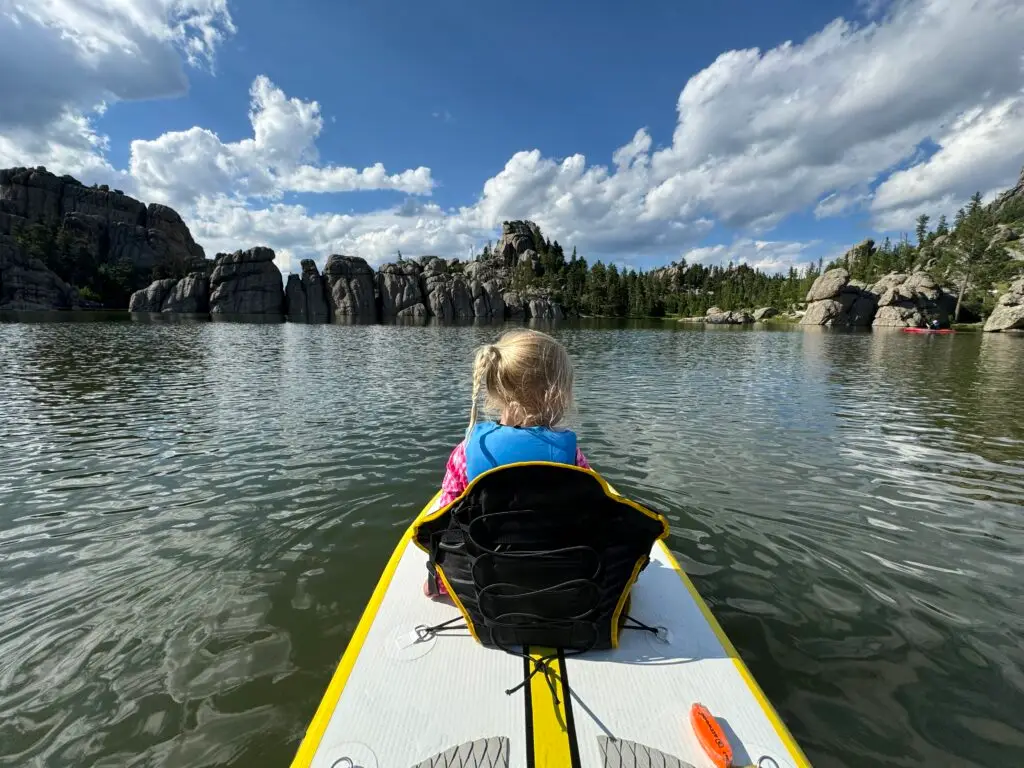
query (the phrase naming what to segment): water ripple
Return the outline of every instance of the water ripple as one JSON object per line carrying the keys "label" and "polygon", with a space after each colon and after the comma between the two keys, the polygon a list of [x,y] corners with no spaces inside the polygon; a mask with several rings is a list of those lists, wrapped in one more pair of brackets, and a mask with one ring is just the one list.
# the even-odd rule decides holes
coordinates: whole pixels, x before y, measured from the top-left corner
{"label": "water ripple", "polygon": [[[448,453],[466,425],[472,349],[496,333],[487,326],[441,327],[87,323],[0,324],[0,560],[0,765],[189,766],[287,764],[400,531],[437,485]],[[670,515],[671,544],[815,765],[1009,765],[1019,762],[1024,736],[1018,713],[1024,710],[1024,516],[1024,426],[1018,410],[1024,375],[1024,339],[970,335],[934,339],[882,334],[631,328],[604,323],[555,329],[578,361],[579,406],[572,419],[588,456],[616,485]]]}

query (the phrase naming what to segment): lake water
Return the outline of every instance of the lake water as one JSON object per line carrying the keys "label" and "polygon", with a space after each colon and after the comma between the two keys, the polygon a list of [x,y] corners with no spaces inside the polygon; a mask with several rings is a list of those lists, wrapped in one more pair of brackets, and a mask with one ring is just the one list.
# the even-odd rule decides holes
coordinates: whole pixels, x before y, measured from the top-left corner
{"label": "lake water", "polygon": [[[287,766],[397,538],[440,481],[446,457],[466,426],[472,349],[496,336],[496,328],[124,322],[0,323],[0,766]],[[1008,766],[1024,764],[1024,337],[962,333],[952,337],[790,330],[711,329],[611,322],[555,328],[577,361],[579,408],[574,420],[587,456],[616,486],[670,514],[673,548],[812,762],[819,766]]]}

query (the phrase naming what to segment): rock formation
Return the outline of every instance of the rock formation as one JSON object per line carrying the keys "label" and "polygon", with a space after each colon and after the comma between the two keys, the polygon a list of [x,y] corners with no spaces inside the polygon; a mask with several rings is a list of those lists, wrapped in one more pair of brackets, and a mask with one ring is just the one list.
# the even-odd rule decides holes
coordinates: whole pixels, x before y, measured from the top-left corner
{"label": "rock formation", "polygon": [[955,300],[943,291],[928,273],[919,270],[911,274],[891,273],[883,277],[870,287],[850,279],[847,270],[840,268],[825,272],[817,278],[807,295],[808,307],[800,323],[804,325],[819,325],[841,327],[922,327],[934,319],[945,325],[955,305]]}
{"label": "rock formation", "polygon": [[[850,280],[849,272],[843,268],[836,268],[825,272],[816,279],[806,297],[808,304],[806,312],[800,321],[800,325],[812,325],[842,327],[865,327],[870,325],[875,314],[877,297],[872,291],[867,289],[859,282]],[[868,247],[866,241],[851,252]]]}
{"label": "rock formation", "polygon": [[160,311],[165,313],[172,312],[192,314],[207,314],[210,310],[210,278],[202,272],[194,272],[177,281],[163,301]]}
{"label": "rock formation", "polygon": [[955,304],[940,288],[927,272],[919,271],[911,274],[892,273],[883,277],[871,287],[870,291],[878,297],[877,302],[878,308],[873,321],[873,327],[923,327],[934,319],[945,325]]}
{"label": "rock formation", "polygon": [[754,311],[753,316],[753,320],[756,322],[760,322],[776,316],[779,314],[778,310],[774,307],[766,307],[760,308]]}
{"label": "rock formation", "polygon": [[986,321],[983,331],[990,332],[995,332],[1011,330],[1024,330],[1024,275],[1012,283],[1008,291],[1001,296],[996,307]]}
{"label": "rock formation", "polygon": [[313,259],[303,259],[300,263],[302,274],[289,274],[286,289],[286,302],[288,319],[296,321],[320,323],[330,321],[330,312],[323,280]]}
{"label": "rock formation", "polygon": [[11,236],[0,234],[0,310],[26,311],[35,310],[69,309],[76,305],[78,300],[77,293],[39,260],[26,255]]}
{"label": "rock formation", "polygon": [[163,303],[177,283],[178,279],[171,278],[156,280],[145,288],[135,292],[130,296],[129,311],[141,313],[156,313],[162,311]]}
{"label": "rock formation", "polygon": [[423,267],[415,261],[403,261],[398,263],[384,264],[377,273],[377,292],[380,299],[381,318],[416,317],[426,317],[428,312],[421,283]]}
{"label": "rock formation", "polygon": [[327,291],[328,304],[332,318],[345,317],[372,320],[377,318],[375,295],[375,278],[373,270],[363,258],[336,254],[330,256],[325,266],[323,277]]}
{"label": "rock formation", "polygon": [[711,324],[746,324],[754,322],[754,318],[747,312],[743,310],[726,311],[716,307],[710,307],[705,314],[704,322]]}
{"label": "rock formation", "polygon": [[213,272],[210,278],[210,311],[212,315],[238,314],[251,315],[283,315],[284,299],[281,272],[274,263],[275,251],[265,247],[257,247],[244,251],[217,255]]}
{"label": "rock formation", "polygon": [[[49,302],[48,308],[66,308],[80,302],[54,286],[72,279],[72,274],[58,275],[63,265],[74,264],[76,285],[93,291],[109,289],[108,301],[126,301],[131,290],[149,282],[155,271],[178,276],[207,269],[205,255],[178,214],[164,205],[147,205],[106,186],[86,187],[71,176],[57,176],[40,167],[0,169],[0,239],[7,256],[0,280],[13,284],[15,277],[6,271],[17,270],[19,284],[51,285],[42,293],[35,293],[35,299]],[[99,273],[108,264],[111,271],[121,276],[116,292]],[[28,271],[36,276],[28,279]]]}

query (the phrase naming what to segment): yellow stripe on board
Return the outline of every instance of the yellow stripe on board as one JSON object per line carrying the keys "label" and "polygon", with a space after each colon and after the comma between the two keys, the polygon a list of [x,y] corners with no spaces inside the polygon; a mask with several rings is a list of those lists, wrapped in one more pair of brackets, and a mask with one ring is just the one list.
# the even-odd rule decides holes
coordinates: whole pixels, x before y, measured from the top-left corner
{"label": "yellow stripe on board", "polygon": [[[570,745],[570,734],[566,719],[565,703],[560,680],[563,673],[561,664],[556,657],[546,662],[553,675],[542,669],[534,674],[530,681],[534,762],[535,768],[568,768],[572,765]],[[557,653],[552,649],[531,649],[531,672],[539,659]]]}
{"label": "yellow stripe on board", "polygon": [[664,541],[658,541],[671,567],[676,571],[707,622],[731,659],[781,741],[787,749],[798,768],[812,768],[811,764],[776,712],[742,660],[739,654],[701,596]]}
{"label": "yellow stripe on board", "polygon": [[[291,764],[291,768],[308,768],[314,759],[353,668],[403,555],[412,539],[413,527],[410,526],[396,547],[377,584],[315,714]],[[439,490],[420,514],[424,514],[440,495]]]}

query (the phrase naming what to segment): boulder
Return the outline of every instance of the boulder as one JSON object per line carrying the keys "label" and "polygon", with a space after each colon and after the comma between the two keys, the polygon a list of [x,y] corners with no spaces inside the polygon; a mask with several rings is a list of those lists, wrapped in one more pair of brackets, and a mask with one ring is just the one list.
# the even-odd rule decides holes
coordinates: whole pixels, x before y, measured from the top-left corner
{"label": "boulder", "polygon": [[129,306],[129,312],[149,312],[154,313],[162,311],[164,301],[179,280],[172,278],[156,280],[145,288],[134,292],[130,297]]}
{"label": "boulder", "polygon": [[514,268],[518,264],[520,256],[528,251],[536,252],[537,244],[535,240],[535,233],[539,230],[534,222],[526,220],[504,221],[502,227],[502,233],[493,251],[504,263],[507,268]]}
{"label": "boulder", "polygon": [[78,301],[76,291],[37,259],[29,257],[22,251],[12,236],[0,234],[0,310],[35,310],[68,309],[74,307]]}
{"label": "boulder", "polygon": [[162,303],[160,311],[166,313],[207,314],[210,310],[210,282],[208,277],[201,272],[194,272],[179,280],[167,294]]}
{"label": "boulder", "polygon": [[743,324],[755,322],[753,318],[747,311],[724,311],[717,307],[712,307],[705,314],[705,322],[713,324]]}
{"label": "boulder", "polygon": [[941,295],[941,291],[932,277],[927,272],[919,271],[913,273],[901,287],[903,294],[916,299],[920,297],[928,301],[937,301]]}
{"label": "boulder", "polygon": [[892,304],[879,307],[873,322],[873,327],[923,327],[926,323],[925,316],[918,307],[911,303]]}
{"label": "boulder", "polygon": [[1001,296],[995,308],[984,324],[984,332],[996,332],[1020,329],[1024,329],[1024,276],[1014,282],[1006,293]]}
{"label": "boulder", "polygon": [[800,325],[813,326],[847,326],[849,322],[844,306],[840,301],[833,299],[823,299],[810,304],[800,320]]}
{"label": "boulder", "polygon": [[931,275],[923,271],[916,271],[911,274],[899,273],[891,273],[878,280],[869,291],[878,297],[877,302],[878,310],[872,323],[876,327],[922,327],[932,320],[937,320],[941,323],[946,323],[951,312],[951,306],[956,304],[941,289]]}
{"label": "boulder", "polygon": [[758,322],[777,316],[780,312],[774,307],[764,307],[755,310],[753,314],[753,321]]}
{"label": "boulder", "polygon": [[471,285],[463,274],[449,274],[447,263],[442,259],[433,256],[422,259],[423,270],[421,278],[423,295],[430,314],[442,320],[469,319],[474,317],[474,299]]}
{"label": "boulder", "polygon": [[871,286],[870,291],[880,297],[884,295],[890,290],[899,286],[906,282],[908,275],[901,273],[890,273],[879,279],[875,284]]}
{"label": "boulder", "polygon": [[836,298],[844,287],[849,283],[850,275],[846,269],[836,268],[825,272],[816,279],[806,297],[806,302],[811,302]]}
{"label": "boulder", "polygon": [[377,274],[377,285],[382,317],[388,318],[397,317],[423,317],[427,315],[427,307],[425,302],[420,278],[423,268],[414,261],[405,261],[395,264],[384,264]]}
{"label": "boulder", "polygon": [[502,299],[506,309],[506,317],[514,319],[525,318],[525,307],[523,299],[520,293],[516,291],[507,291],[502,294]]}
{"label": "boulder", "polygon": [[565,318],[561,306],[547,298],[540,297],[531,299],[527,303],[529,317],[536,319],[553,320],[561,320]]}
{"label": "boulder", "polygon": [[482,282],[473,279],[470,283],[470,290],[473,301],[473,315],[478,318],[504,319],[505,314],[505,305],[498,282],[493,280]]}
{"label": "boulder", "polygon": [[336,254],[330,256],[326,264],[323,276],[327,291],[327,296],[332,318],[345,317],[354,317],[373,320],[377,317],[374,287],[375,281],[374,272],[363,258]]}
{"label": "boulder", "polygon": [[274,262],[274,251],[266,247],[257,247],[244,251],[217,255],[214,269],[210,279],[210,314],[281,315],[284,309],[284,297],[280,271]]}

